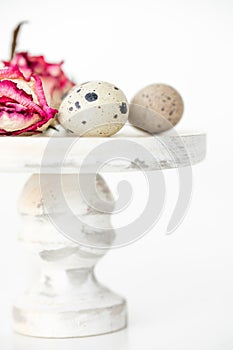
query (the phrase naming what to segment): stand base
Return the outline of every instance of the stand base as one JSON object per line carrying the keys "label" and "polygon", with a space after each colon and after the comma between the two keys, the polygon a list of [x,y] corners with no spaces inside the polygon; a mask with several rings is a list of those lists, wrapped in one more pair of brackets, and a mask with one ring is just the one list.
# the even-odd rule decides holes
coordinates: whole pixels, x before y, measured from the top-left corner
{"label": "stand base", "polygon": [[13,312],[14,330],[18,333],[29,336],[48,338],[58,338],[81,337],[99,335],[114,332],[123,329],[127,326],[126,305],[125,300],[101,286],[101,290],[95,292],[95,295],[81,295],[73,297],[60,298],[54,297],[44,297],[26,294],[17,302],[13,308]]}

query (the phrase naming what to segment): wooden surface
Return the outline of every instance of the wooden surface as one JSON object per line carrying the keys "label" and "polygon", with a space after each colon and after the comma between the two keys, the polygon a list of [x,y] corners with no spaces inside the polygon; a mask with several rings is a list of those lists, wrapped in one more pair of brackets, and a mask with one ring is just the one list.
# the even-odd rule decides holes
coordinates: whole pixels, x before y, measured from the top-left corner
{"label": "wooden surface", "polygon": [[[88,137],[78,138],[66,133],[64,130],[55,131],[51,130],[46,134],[33,136],[9,137],[0,137],[0,172],[22,172],[37,173],[41,172],[48,173],[56,173],[61,171],[62,166],[62,173],[76,173],[80,168],[85,163],[85,171],[91,172],[98,168],[105,172],[125,171],[138,170],[138,166],[146,170],[166,169],[196,164],[205,158],[206,148],[206,137],[204,133],[198,132],[176,132],[172,131],[154,136],[130,126],[126,125],[120,132],[110,138],[98,137]],[[94,152],[94,156],[89,159],[90,152]],[[121,148],[125,149],[125,154],[122,155]],[[119,159],[117,151],[119,148]],[[106,163],[103,168],[103,162]]]}

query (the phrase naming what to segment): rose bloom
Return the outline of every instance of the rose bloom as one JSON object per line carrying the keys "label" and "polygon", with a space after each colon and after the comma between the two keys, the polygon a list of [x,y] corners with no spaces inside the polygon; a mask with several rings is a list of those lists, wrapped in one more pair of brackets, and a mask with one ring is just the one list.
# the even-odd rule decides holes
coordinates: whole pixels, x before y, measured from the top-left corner
{"label": "rose bloom", "polygon": [[72,81],[68,79],[61,67],[62,67],[63,62],[59,63],[49,63],[45,61],[44,56],[32,56],[25,52],[16,53],[11,61],[4,61],[5,66],[13,66],[17,65],[22,73],[28,78],[32,74],[36,74],[41,78],[47,101],[51,107],[58,108],[62,100],[62,97],[75,85]]}
{"label": "rose bloom", "polygon": [[49,124],[57,112],[57,110],[48,106],[45,96],[40,78],[33,74],[30,77],[26,78],[18,68],[17,65],[13,67],[4,67],[0,69],[0,135],[8,136],[9,135],[16,135],[24,133],[32,133],[40,131]]}

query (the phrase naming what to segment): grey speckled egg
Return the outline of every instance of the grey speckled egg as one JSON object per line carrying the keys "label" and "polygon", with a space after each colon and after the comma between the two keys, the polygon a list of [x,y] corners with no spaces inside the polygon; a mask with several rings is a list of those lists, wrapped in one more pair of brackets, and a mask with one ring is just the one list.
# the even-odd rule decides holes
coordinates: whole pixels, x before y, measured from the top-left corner
{"label": "grey speckled egg", "polygon": [[168,85],[162,84],[153,84],[144,88],[137,93],[132,99],[130,107],[129,120],[133,125],[137,127],[145,130],[151,133],[157,133],[168,130],[178,123],[182,116],[183,112],[184,106],[182,98],[178,92],[172,87]]}
{"label": "grey speckled egg", "polygon": [[123,92],[119,88],[112,84],[100,81],[91,81],[72,88],[62,102],[59,110],[58,119],[60,123],[65,128],[78,136],[111,136],[120,130],[126,122],[128,118],[129,108],[128,102]]}

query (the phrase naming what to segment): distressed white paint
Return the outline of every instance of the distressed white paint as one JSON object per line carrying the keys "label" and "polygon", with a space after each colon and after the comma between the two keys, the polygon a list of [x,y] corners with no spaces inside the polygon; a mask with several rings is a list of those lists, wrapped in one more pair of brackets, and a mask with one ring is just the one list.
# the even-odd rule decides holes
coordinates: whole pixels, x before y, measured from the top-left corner
{"label": "distressed white paint", "polygon": [[[32,336],[54,338],[88,336],[112,332],[126,327],[126,303],[124,299],[100,284],[96,279],[94,273],[94,267],[100,258],[105,254],[106,250],[96,249],[80,246],[67,239],[57,231],[56,227],[51,223],[48,216],[50,209],[44,208],[43,201],[40,191],[39,175],[32,175],[25,187],[20,200],[19,209],[24,225],[19,237],[20,241],[34,251],[40,257],[42,273],[40,281],[16,301],[13,310],[14,329],[19,333]],[[74,175],[63,175],[65,184],[63,188],[66,197],[73,202],[73,211],[87,222],[101,220],[110,226],[110,219],[109,215],[92,210],[90,215],[90,209],[83,199],[77,188],[73,189],[69,185]],[[96,243],[109,241],[109,246],[114,238],[114,232],[110,238],[104,233],[95,232],[89,239]],[[111,199],[111,194],[102,178],[98,176],[97,189],[105,199]],[[54,175],[41,175],[47,177],[48,191]],[[63,215],[62,205],[59,210],[59,214]],[[51,195],[56,199],[56,192]]]}
{"label": "distressed white paint", "polygon": [[[72,134],[67,134],[60,125],[59,132],[51,130],[45,135],[29,137],[4,137],[0,138],[0,171],[4,171],[37,173],[41,172],[48,173],[60,173],[61,169],[61,165],[57,159],[62,152],[67,151],[66,156],[62,165],[62,172],[68,174],[73,173],[77,173],[85,160],[85,168],[87,172],[91,172],[93,168],[93,164],[88,164],[87,159],[87,155],[99,146],[105,144],[106,159],[111,159],[111,148],[107,144],[113,140],[126,140],[139,145],[144,149],[149,151],[156,160],[156,162],[141,157],[137,152],[131,161],[125,161],[121,159],[115,159],[114,162],[109,162],[100,170],[104,172],[134,171],[138,171],[137,165],[143,166],[144,170],[150,170],[167,169],[196,164],[204,159],[206,150],[206,137],[204,133],[192,132],[182,132],[176,135],[169,132],[161,134],[157,136],[152,136],[145,132],[127,125],[115,135],[109,138],[105,137],[72,137]],[[48,151],[47,147],[52,135],[53,147],[49,147],[49,157],[43,161],[44,152]],[[102,166],[101,162],[98,162],[98,151],[96,157],[96,166]],[[177,156],[176,161],[170,154],[171,149]],[[70,143],[72,147],[67,149]]]}
{"label": "distressed white paint", "polygon": [[[100,284],[96,279],[94,273],[94,266],[107,250],[94,249],[81,246],[67,239],[57,231],[47,215],[52,208],[44,209],[39,182],[39,175],[32,175],[21,196],[19,210],[24,222],[23,229],[19,237],[20,241],[27,245],[39,255],[41,263],[42,273],[40,281],[15,302],[13,313],[14,328],[17,332],[27,335],[50,338],[87,336],[112,332],[126,327],[127,320],[125,300]],[[138,143],[153,155],[157,163],[152,162],[145,158],[141,159],[138,153],[131,163],[117,160],[105,167],[103,171],[123,171],[138,170],[137,164],[147,170],[168,169],[198,163],[204,158],[206,150],[205,143],[205,133],[185,133],[175,136],[168,133],[153,137],[144,132],[125,125],[122,131],[110,138],[73,138],[60,128],[59,132],[49,130],[46,136],[0,138],[0,171],[26,172],[37,173],[43,172],[43,176],[49,189],[49,185],[55,175],[47,173],[60,173],[60,166],[55,162],[63,146],[63,141],[72,140],[73,146],[68,153],[63,165],[63,179],[65,184],[66,198],[74,204],[72,208],[77,215],[81,216],[86,223],[100,222],[110,225],[110,219],[109,215],[98,212],[89,207],[83,200],[77,189],[70,186],[73,173],[77,173],[88,153],[99,145],[109,142],[114,139],[127,140]],[[95,232],[91,235],[85,235],[87,240],[111,245],[114,235],[114,230],[110,238],[103,230],[102,234]],[[48,162],[42,166],[42,157],[52,135],[56,142],[56,147]],[[100,176],[96,184],[102,195],[111,198],[111,193]],[[64,215],[62,203],[60,204],[58,215]],[[177,159],[173,159],[170,154],[170,150],[176,153]],[[54,201],[59,201],[57,193],[53,193]],[[98,157],[94,160],[98,166]],[[163,141],[168,147],[164,148]],[[183,142],[185,149],[181,147]]]}

